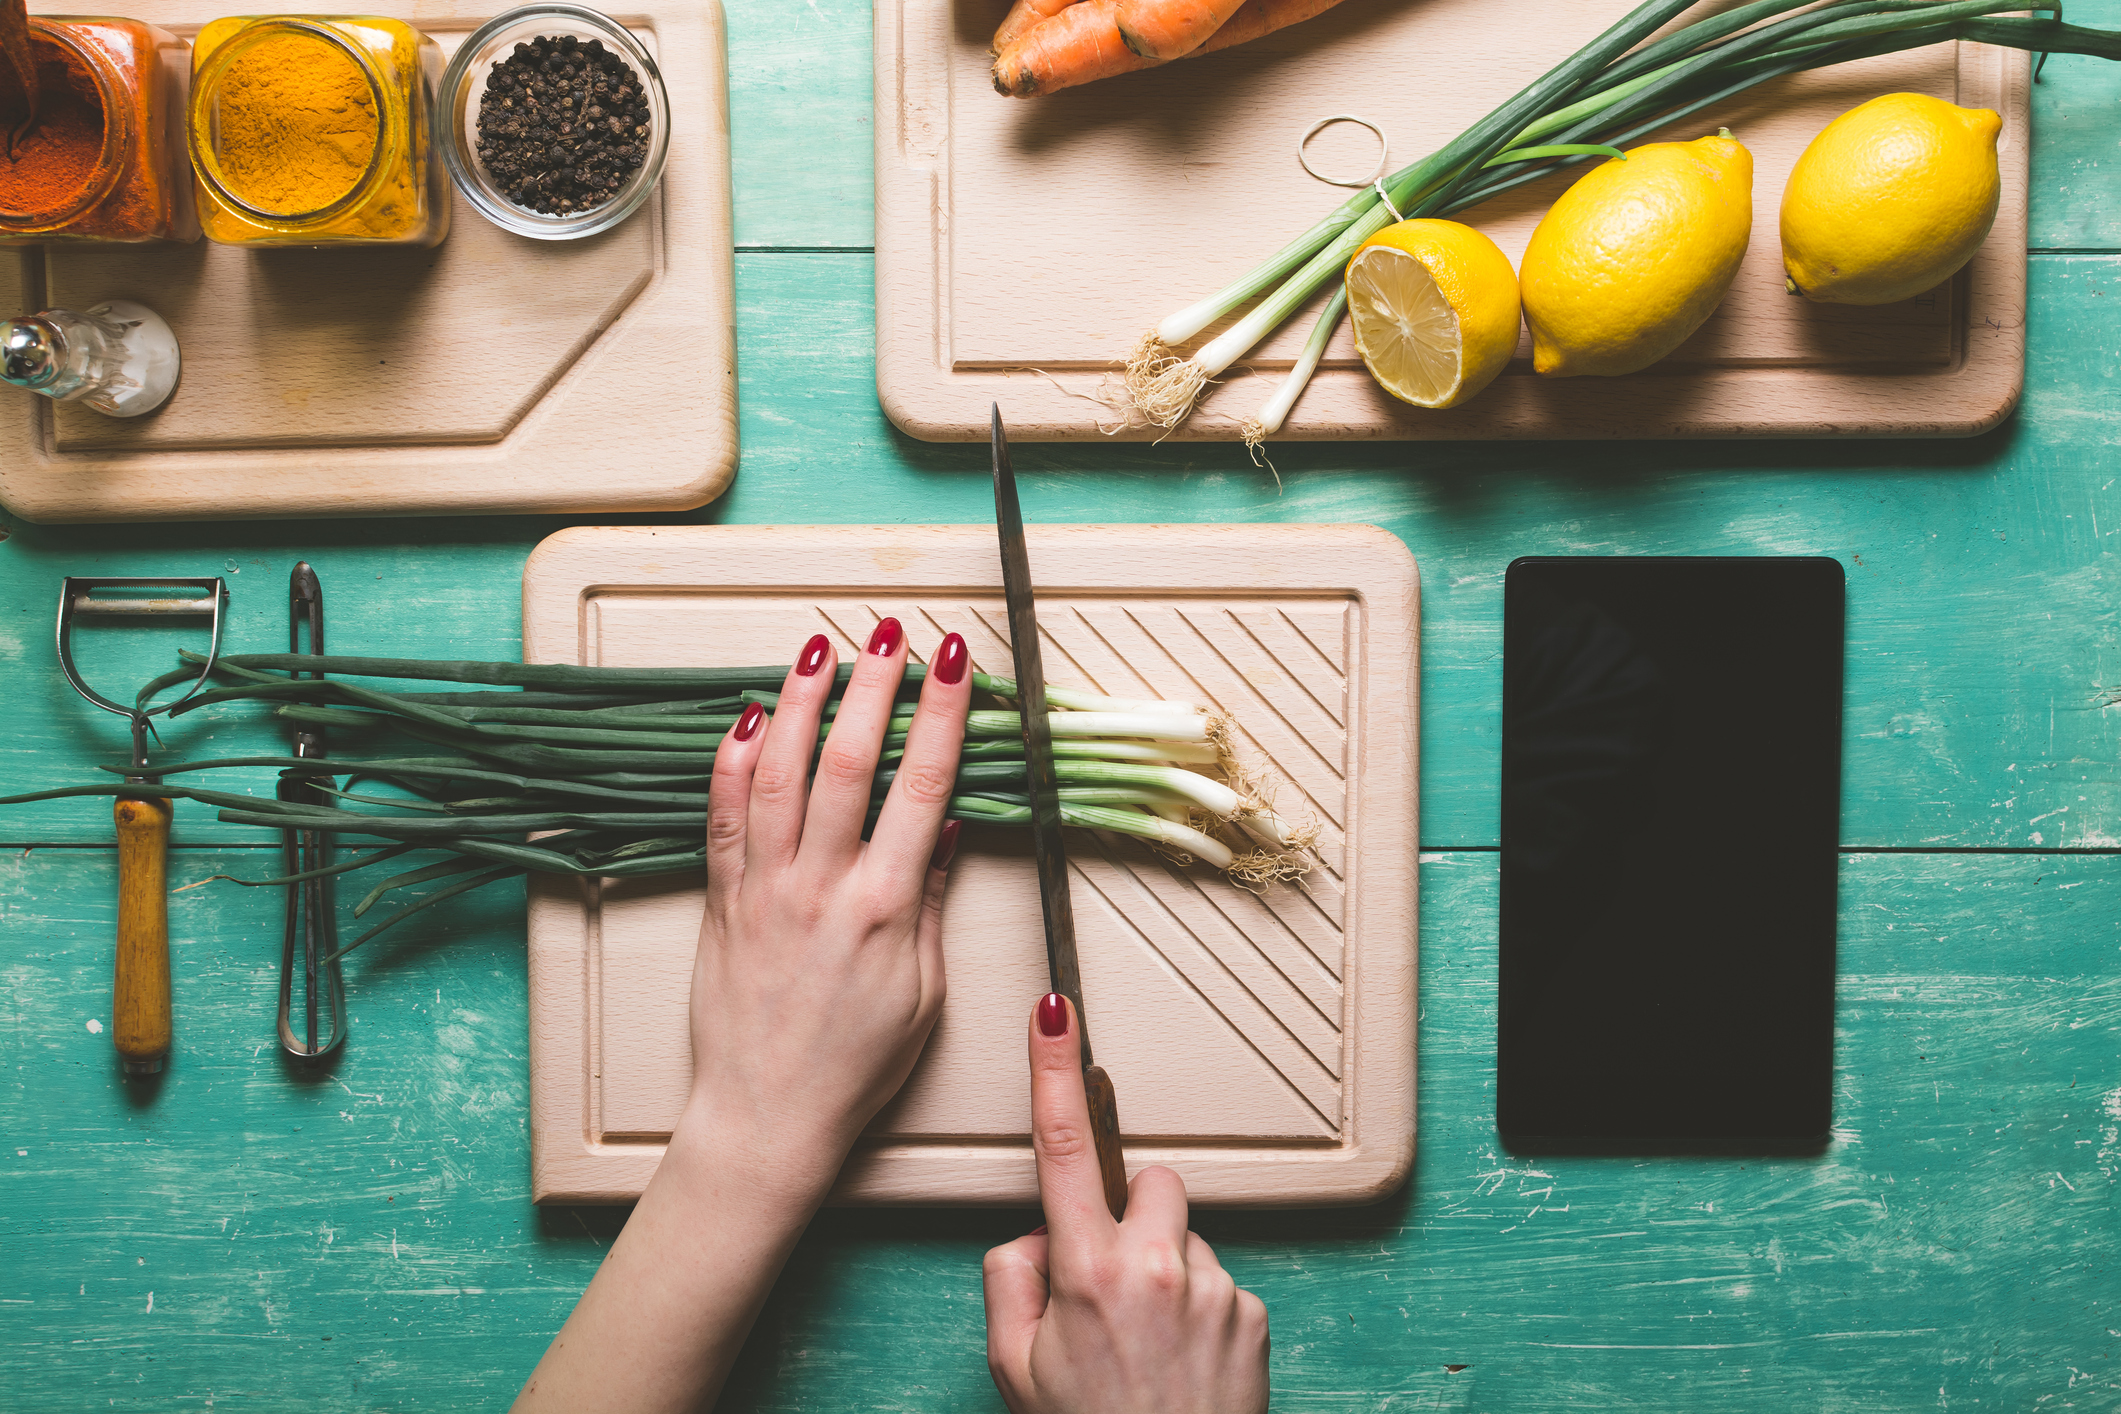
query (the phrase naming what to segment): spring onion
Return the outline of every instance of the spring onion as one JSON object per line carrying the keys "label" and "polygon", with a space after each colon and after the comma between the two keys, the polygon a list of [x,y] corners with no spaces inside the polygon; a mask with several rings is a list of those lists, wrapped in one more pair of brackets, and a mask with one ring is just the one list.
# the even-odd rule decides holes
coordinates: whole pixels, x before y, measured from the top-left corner
{"label": "spring onion", "polygon": [[[81,796],[143,795],[205,804],[224,822],[375,838],[382,846],[316,871],[234,882],[253,887],[358,871],[418,849],[445,849],[453,857],[385,877],[354,908],[360,918],[397,891],[444,884],[385,917],[340,949],[345,952],[428,906],[498,880],[536,872],[625,878],[699,869],[715,753],[747,702],[775,707],[787,668],[631,669],[276,654],[226,655],[213,664],[211,685],[172,714],[255,703],[285,720],[329,727],[367,752],[326,758],[256,755],[99,768],[136,779],[58,788],[0,799],[0,805]],[[1315,828],[1292,825],[1268,808],[1262,786],[1237,764],[1229,722],[1196,704],[1051,688],[1047,695],[1063,823],[1132,836],[1175,859],[1200,861],[1251,888],[1302,876]],[[1021,714],[1013,705],[972,710],[947,813],[953,818],[1007,827],[1029,824]],[[308,778],[329,802],[296,802],[197,785],[193,778],[249,768]],[[870,806],[873,820],[901,762],[915,704],[898,700],[888,718]],[[480,685],[475,691],[391,692],[353,679]],[[198,675],[200,659],[188,654],[186,665],[145,685],[138,700]],[[973,687],[1002,703],[1017,697],[1013,681],[975,672]],[[407,738],[447,752],[403,752],[372,746],[380,738]],[[911,664],[905,681],[915,688],[926,670]],[[329,674],[322,678],[280,676],[294,669]]]}

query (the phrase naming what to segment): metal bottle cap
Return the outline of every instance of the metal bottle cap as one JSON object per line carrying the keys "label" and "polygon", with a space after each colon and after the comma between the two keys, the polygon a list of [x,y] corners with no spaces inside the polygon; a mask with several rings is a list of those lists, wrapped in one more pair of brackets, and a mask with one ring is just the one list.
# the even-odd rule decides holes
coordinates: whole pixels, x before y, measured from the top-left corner
{"label": "metal bottle cap", "polygon": [[64,351],[64,341],[58,329],[46,320],[32,315],[9,320],[4,327],[4,337],[0,337],[0,379],[12,385],[34,390],[47,386],[57,378]]}

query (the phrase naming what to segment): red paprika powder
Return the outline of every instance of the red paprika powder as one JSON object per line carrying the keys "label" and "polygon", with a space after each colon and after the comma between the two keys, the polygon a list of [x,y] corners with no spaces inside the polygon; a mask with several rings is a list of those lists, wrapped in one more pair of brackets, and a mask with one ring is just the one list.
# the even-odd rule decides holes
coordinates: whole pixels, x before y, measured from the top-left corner
{"label": "red paprika powder", "polygon": [[[183,61],[182,42],[154,27],[125,19],[33,20],[28,21],[40,92],[34,120],[17,142],[12,158],[0,146],[0,245],[52,240],[135,241],[195,238],[199,230],[191,209],[188,170],[179,178]],[[12,131],[26,116],[18,85],[0,83],[0,132]]]}

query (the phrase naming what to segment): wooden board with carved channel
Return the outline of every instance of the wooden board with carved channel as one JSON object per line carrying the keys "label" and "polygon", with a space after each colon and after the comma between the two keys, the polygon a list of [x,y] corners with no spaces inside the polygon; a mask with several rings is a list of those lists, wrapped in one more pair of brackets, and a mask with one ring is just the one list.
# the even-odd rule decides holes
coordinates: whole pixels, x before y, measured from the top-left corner
{"label": "wooden board with carved channel", "polygon": [[[135,298],[167,318],[182,345],[183,379],[167,405],[133,421],[14,392],[0,400],[0,504],[39,523],[212,518],[677,511],[705,504],[728,487],[737,462],[732,230],[723,16],[718,0],[644,0],[619,14],[657,61],[669,96],[673,138],[662,182],[645,206],[612,230],[574,241],[536,241],[492,226],[452,190],[451,228],[439,247],[238,248],[211,243],[0,248],[0,306],[7,313]],[[380,0],[360,12],[404,18],[431,36],[446,57],[499,8],[487,0]],[[221,12],[187,0],[135,0],[123,12],[188,38]]]}
{"label": "wooden board with carved channel", "polygon": [[[1366,525],[1032,526],[1028,533],[1050,680],[1116,695],[1186,697],[1234,714],[1242,748],[1280,782],[1276,809],[1323,827],[1307,885],[1248,893],[1200,866],[1178,867],[1127,839],[1073,829],[1068,834],[1086,1005],[1117,1091],[1130,1171],[1158,1162],[1179,1170],[1196,1202],[1225,1205],[1324,1204],[1370,1200],[1401,1183],[1413,1156],[1418,576],[1399,540]],[[992,527],[723,527],[565,529],[536,549],[523,577],[525,661],[637,666],[784,663],[819,630],[851,656],[885,615],[906,624],[914,660],[925,660],[948,631],[965,634],[976,668],[1008,674],[1011,659]],[[629,1201],[653,1173],[692,1079],[686,1003],[702,902],[701,879],[536,882],[530,900],[533,1191],[540,1202]],[[949,996],[920,1064],[859,1145],[833,1196],[845,1203],[1030,1203],[1037,1193],[1027,1131],[1026,1016],[1047,987],[1036,879],[1025,834],[968,827],[952,875],[943,929]]]}
{"label": "wooden board with carved channel", "polygon": [[[1127,414],[1118,366],[1149,326],[1244,274],[1349,194],[1306,175],[1296,155],[1304,131],[1329,114],[1358,114],[1385,130],[1393,170],[1437,149],[1629,12],[1633,0],[1531,0],[1501,10],[1487,0],[1355,0],[1242,46],[1030,100],[1005,98],[991,88],[989,42],[1008,0],[879,0],[875,7],[876,330],[879,398],[896,426],[926,440],[980,440],[997,400],[1016,440],[1156,440],[1168,434]],[[2030,61],[2022,52],[1956,41],[1792,75],[1740,93],[1640,142],[1691,139],[1727,126],[1755,157],[1749,252],[1720,311],[1666,360],[1628,378],[1539,378],[1526,334],[1505,374],[1467,405],[1439,413],[1396,402],[1366,374],[1344,320],[1279,436],[1288,441],[1820,436],[1964,436],[1992,428],[2016,406],[2024,374]],[[1871,309],[1813,304],[1785,293],[1777,218],[1784,182],[1801,150],[1837,114],[1892,91],[1916,91],[2001,113],[2002,204],[1988,239],[1961,275],[1917,299]],[[1176,438],[1233,441],[1267,401],[1310,334],[1331,285],[1210,387]],[[1541,215],[1585,169],[1578,166],[1491,199],[1454,217],[1488,233],[1516,265]],[[1360,177],[1378,162],[1377,138],[1349,123],[1322,131],[1307,149],[1320,173]],[[1674,27],[1727,7],[1717,0],[1687,10]]]}

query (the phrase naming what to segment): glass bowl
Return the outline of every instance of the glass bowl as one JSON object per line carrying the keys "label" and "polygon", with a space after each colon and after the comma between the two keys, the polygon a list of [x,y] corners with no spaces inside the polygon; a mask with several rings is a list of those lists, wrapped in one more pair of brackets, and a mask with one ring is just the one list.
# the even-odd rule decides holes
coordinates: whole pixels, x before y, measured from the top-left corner
{"label": "glass bowl", "polygon": [[[525,5],[493,17],[467,37],[445,69],[437,99],[442,157],[457,190],[487,219],[506,230],[535,239],[562,240],[586,237],[619,225],[645,202],[661,178],[669,143],[669,99],[657,66],[639,40],[616,20],[582,6],[559,3]],[[572,36],[583,41],[598,40],[632,67],[641,80],[651,113],[648,152],[641,166],[607,201],[579,212],[549,215],[516,204],[490,175],[477,153],[478,110],[492,67],[518,45],[542,36]]]}

